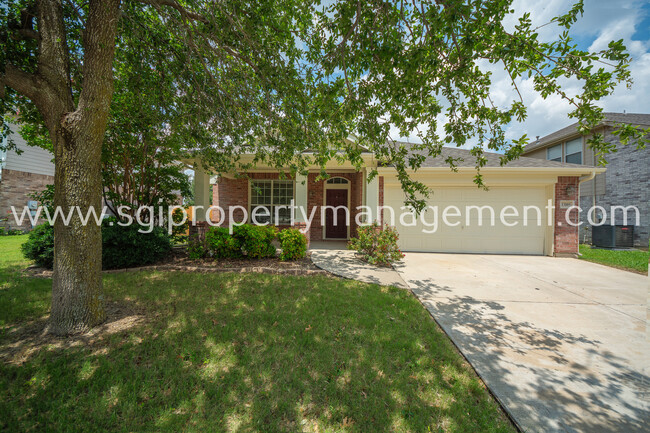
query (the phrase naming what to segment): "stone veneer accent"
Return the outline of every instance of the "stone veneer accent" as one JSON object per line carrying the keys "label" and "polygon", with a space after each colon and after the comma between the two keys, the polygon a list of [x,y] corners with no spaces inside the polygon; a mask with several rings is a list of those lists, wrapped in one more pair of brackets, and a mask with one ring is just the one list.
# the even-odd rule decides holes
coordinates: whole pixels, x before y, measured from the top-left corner
{"label": "stone veneer accent", "polygon": [[[577,207],[579,200],[579,178],[572,176],[559,176],[555,188],[555,213],[554,217],[555,221],[554,234],[554,251],[555,255],[576,255],[579,251],[579,243],[578,241],[579,227],[567,223],[566,214],[567,209],[560,209],[560,200],[572,200]],[[572,209],[569,214],[569,220],[575,224],[579,221],[579,213],[578,209]],[[573,187],[573,192],[569,194],[566,189]]]}
{"label": "stone veneer accent", "polygon": [[23,221],[23,225],[17,225],[14,217],[11,211],[11,205],[21,212],[23,208],[31,198],[30,194],[42,191],[50,184],[54,184],[54,177],[52,176],[25,172],[13,170],[3,169],[0,184],[0,218],[8,218],[7,222],[0,222],[0,226],[5,226],[12,229],[21,229],[26,230],[31,229],[31,224],[29,220]]}

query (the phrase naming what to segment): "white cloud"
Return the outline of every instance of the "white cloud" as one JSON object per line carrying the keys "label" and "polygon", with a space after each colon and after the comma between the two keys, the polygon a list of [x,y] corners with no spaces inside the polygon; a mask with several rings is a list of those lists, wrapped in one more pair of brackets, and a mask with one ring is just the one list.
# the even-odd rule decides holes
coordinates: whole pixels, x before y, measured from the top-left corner
{"label": "white cloud", "polygon": [[[633,59],[630,70],[634,83],[630,90],[621,84],[613,94],[598,103],[605,111],[645,113],[650,113],[650,40],[633,40],[636,32],[645,17],[644,5],[648,1],[634,0],[586,0],[585,5],[585,14],[572,26],[571,35],[580,43],[582,48],[592,51],[606,49],[608,41],[623,39]],[[527,134],[532,141],[537,135],[544,136],[575,122],[566,116],[571,110],[570,105],[558,96],[553,96],[543,99],[533,88],[532,79],[519,79],[517,83],[525,104],[528,108],[528,118],[522,123],[513,123],[507,127],[507,138],[512,139]],[[568,11],[572,3],[565,0],[515,0],[512,5],[515,13],[507,17],[504,23],[507,28],[513,28],[520,16],[526,12],[530,13],[533,26],[539,26],[548,23],[552,18]],[[491,70],[493,83],[491,95],[495,103],[502,107],[519,98],[513,89],[508,74],[496,65],[481,64],[482,70]],[[549,41],[558,37],[558,26],[548,25],[539,29],[540,40]],[[570,94],[575,94],[580,91],[580,83],[576,82],[564,81],[565,90]]]}
{"label": "white cloud", "polygon": [[[650,41],[645,40],[641,41],[632,39],[639,25],[644,18],[643,1],[633,0],[590,0],[585,3],[585,13],[572,28],[571,34],[580,42],[591,41],[589,51],[605,50],[609,41],[623,39],[625,44],[633,58],[630,70],[634,83],[631,90],[622,85],[617,88],[613,94],[601,100],[599,104],[605,111],[650,112]],[[537,135],[543,136],[553,132],[574,122],[566,116],[571,110],[571,106],[557,95],[544,99],[533,90],[531,83],[523,81],[521,89],[528,111],[528,117],[524,123],[511,124],[508,129],[508,138],[516,138],[525,133],[533,140]],[[517,0],[513,3],[517,14],[527,11],[531,12],[531,18],[534,24],[540,24],[569,9],[568,2],[562,1],[539,2],[528,0]],[[541,40],[550,40],[557,35],[553,33],[553,26],[547,26],[540,33]],[[563,82],[569,94],[579,91],[578,82]],[[501,88],[502,93],[507,92]]]}

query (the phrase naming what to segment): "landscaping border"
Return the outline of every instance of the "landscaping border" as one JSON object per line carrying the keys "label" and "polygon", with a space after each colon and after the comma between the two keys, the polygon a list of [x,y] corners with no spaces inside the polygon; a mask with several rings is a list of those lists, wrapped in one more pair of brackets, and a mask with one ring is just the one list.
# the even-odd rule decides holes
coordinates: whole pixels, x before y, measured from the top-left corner
{"label": "landscaping border", "polygon": [[[321,269],[280,269],[268,267],[253,266],[247,267],[217,268],[219,267],[202,266],[168,265],[162,264],[160,265],[153,265],[129,268],[106,270],[101,271],[104,273],[118,273],[144,271],[167,271],[188,272],[211,273],[259,273],[273,275],[282,275],[305,276],[322,275],[336,277],[336,275]],[[30,276],[38,278],[51,278],[52,271],[42,268],[36,267],[34,268],[27,268],[22,271],[25,273],[32,271],[40,272]]]}

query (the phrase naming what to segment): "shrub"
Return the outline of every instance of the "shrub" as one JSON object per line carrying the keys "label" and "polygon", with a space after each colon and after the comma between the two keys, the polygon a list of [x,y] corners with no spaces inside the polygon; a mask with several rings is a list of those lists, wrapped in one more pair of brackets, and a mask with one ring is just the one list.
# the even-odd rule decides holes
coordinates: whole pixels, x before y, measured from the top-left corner
{"label": "shrub", "polygon": [[[168,234],[162,227],[155,227],[151,233],[141,233],[137,231],[143,227],[136,224],[125,226],[116,225],[118,219],[110,218],[104,221],[102,227],[102,269],[113,269],[148,265],[158,261],[171,251],[171,243]],[[38,265],[49,269],[53,268],[54,252],[54,228],[47,222],[36,227],[29,233],[29,237],[22,247],[23,255],[27,258],[35,261]]]}
{"label": "shrub", "polygon": [[[186,218],[185,222],[180,225],[174,225],[172,228],[172,232],[171,236],[172,242],[179,244],[186,243],[188,239],[187,233],[189,229],[189,218]],[[177,208],[172,212],[172,220],[175,224],[179,224],[187,214],[184,210]]]}
{"label": "shrub", "polygon": [[348,249],[356,250],[361,255],[363,259],[372,264],[382,266],[389,266],[393,263],[401,260],[404,256],[397,245],[398,234],[395,228],[387,225],[382,229],[376,222],[371,225],[358,227],[358,237],[351,239],[348,245]]}
{"label": "shrub", "polygon": [[276,254],[276,249],[272,242],[275,238],[277,234],[277,227],[273,226],[257,226],[248,224],[234,227],[233,236],[238,240],[244,253],[249,258],[263,258],[274,257]]}
{"label": "shrub", "polygon": [[199,239],[198,235],[192,235],[189,239],[187,249],[188,257],[193,260],[202,259],[206,254],[206,250],[204,246]]}
{"label": "shrub", "polygon": [[104,221],[102,228],[102,240],[103,244],[102,255],[102,264],[104,269],[113,269],[147,265],[158,261],[171,251],[171,240],[166,230],[161,227],[154,227],[150,233],[142,233],[137,230],[146,229],[138,224],[118,225],[116,218],[109,218]]}
{"label": "shrub", "polygon": [[38,265],[48,269],[52,269],[54,256],[54,227],[47,222],[37,226],[30,232],[27,240],[21,247],[24,257],[34,261]]}
{"label": "shrub", "polygon": [[229,230],[224,227],[212,227],[206,234],[206,248],[210,256],[217,259],[238,258],[242,257],[242,246],[239,238],[230,235]]}
{"label": "shrub", "polygon": [[287,260],[295,260],[306,257],[307,240],[305,235],[298,229],[291,228],[283,230],[278,233],[278,238],[280,241],[282,251],[280,255],[280,260],[286,261]]}

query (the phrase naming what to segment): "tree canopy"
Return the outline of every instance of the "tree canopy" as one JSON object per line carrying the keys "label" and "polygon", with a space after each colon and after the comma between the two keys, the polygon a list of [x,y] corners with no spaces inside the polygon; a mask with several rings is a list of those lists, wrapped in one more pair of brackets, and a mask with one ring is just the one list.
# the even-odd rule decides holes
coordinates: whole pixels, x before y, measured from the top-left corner
{"label": "tree canopy", "polygon": [[[512,13],[511,0],[357,1],[340,0],[324,3],[299,0],[11,0],[0,9],[2,32],[0,101],[5,134],[8,116],[16,116],[33,142],[53,148],[56,160],[54,206],[98,207],[101,202],[101,155],[153,140],[164,149],[182,149],[199,156],[216,171],[246,170],[239,158],[243,153],[257,155],[252,164],[262,161],[292,172],[303,171],[309,160],[301,153],[311,149],[310,160],[322,166],[335,157],[361,165],[361,149],[370,149],[384,162],[394,164],[406,195],[416,207],[422,207],[426,186],[410,178],[409,169],[417,169],[426,156],[438,156],[443,145],[471,145],[477,168],[475,182],[481,186],[485,150],[503,151],[503,164],[519,156],[527,137],[507,141],[504,125],[527,117],[526,101],[516,96],[508,105],[496,105],[490,95],[493,67],[508,72],[515,96],[520,77],[533,77],[535,89],[544,97],[558,95],[569,102],[585,133],[602,119],[602,110],[595,104],[621,83],[630,84],[629,58],[622,41],[612,41],[606,50],[592,53],[578,48],[569,31],[584,9],[582,0],[547,24],[559,27],[557,41],[543,42],[527,13],[510,29],[504,19]],[[52,315],[58,331],[64,333],[101,322],[101,282],[98,253],[101,240],[98,228],[86,227],[74,218],[70,226],[56,223]],[[416,136],[421,143],[407,147],[393,139],[391,127],[402,136]],[[563,90],[567,80],[577,80],[583,86],[576,95]],[[597,152],[611,151],[598,134],[590,143]],[[627,140],[640,132],[625,128],[622,136]]]}
{"label": "tree canopy", "polygon": [[[611,93],[618,82],[632,83],[627,66],[630,60],[622,41],[612,41],[606,50],[593,53],[579,49],[570,36],[570,28],[583,11],[582,1],[550,22],[561,30],[555,42],[541,42],[528,14],[524,14],[513,29],[505,28],[504,18],[513,11],[509,1],[339,1],[322,4],[294,0],[235,2],[129,0],[122,2],[114,66],[119,87],[129,86],[135,111],[128,121],[138,122],[138,79],[125,83],[118,78],[128,72],[154,84],[161,108],[168,101],[160,119],[187,150],[196,152],[220,170],[231,170],[242,152],[252,153],[271,164],[297,171],[306,165],[295,156],[306,149],[317,150],[316,161],[322,164],[338,156],[360,164],[360,144],[396,166],[407,193],[424,192],[423,185],[411,182],[405,170],[418,167],[426,155],[437,156],[442,145],[472,145],[478,171],[484,163],[483,150],[504,151],[503,163],[519,156],[527,137],[508,141],[503,126],[526,118],[527,107],[519,95],[506,106],[497,106],[490,96],[492,66],[507,71],[516,95],[519,77],[533,77],[536,90],[543,96],[560,95],[575,108],[569,115],[578,119],[587,131],[603,117],[596,101]],[[36,72],[37,24],[33,19],[37,2],[9,2],[4,61],[11,67]],[[72,96],[78,100],[83,80],[84,45],[82,38],[88,2],[64,1],[62,5],[66,31]],[[20,107],[22,123],[43,125],[31,101],[10,90],[4,100],[6,113]],[[419,138],[416,155],[396,143],[390,133],[392,126],[401,135]],[[582,94],[568,94],[560,84],[570,78],[582,81]],[[591,141],[597,153],[611,151],[598,135]],[[357,138],[353,144],[344,140],[350,136]],[[447,120],[440,129],[440,114]],[[129,122],[119,128],[128,133]],[[483,183],[479,170],[475,182]],[[153,96],[147,93],[144,103]]]}

